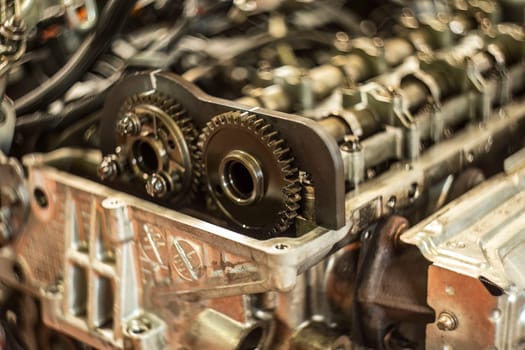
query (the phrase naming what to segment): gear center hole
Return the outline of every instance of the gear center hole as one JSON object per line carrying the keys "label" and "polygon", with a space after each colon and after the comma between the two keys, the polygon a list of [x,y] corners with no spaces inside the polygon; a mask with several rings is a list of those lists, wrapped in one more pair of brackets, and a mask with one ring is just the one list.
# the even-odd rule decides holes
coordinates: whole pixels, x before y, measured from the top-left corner
{"label": "gear center hole", "polygon": [[135,158],[140,169],[145,173],[152,173],[157,171],[159,167],[160,161],[153,145],[146,141],[139,141],[134,148]]}
{"label": "gear center hole", "polygon": [[251,155],[241,150],[234,150],[225,156],[221,162],[219,167],[220,181],[220,186],[226,197],[238,205],[250,205],[260,200],[264,194],[264,175],[259,161]]}
{"label": "gear center hole", "polygon": [[254,185],[253,181],[252,176],[246,166],[240,162],[233,161],[228,164],[227,169],[227,174],[228,184],[233,194],[238,197],[245,200],[251,197],[253,193],[254,189]]}

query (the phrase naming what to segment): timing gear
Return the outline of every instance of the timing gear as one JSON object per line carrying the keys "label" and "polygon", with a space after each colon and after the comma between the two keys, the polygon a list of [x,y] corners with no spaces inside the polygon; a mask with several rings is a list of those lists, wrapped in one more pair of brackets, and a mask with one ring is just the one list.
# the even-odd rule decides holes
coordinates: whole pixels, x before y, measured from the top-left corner
{"label": "timing gear", "polygon": [[293,223],[299,208],[301,186],[298,182],[298,171],[293,165],[294,159],[290,154],[290,150],[270,124],[252,114],[235,111],[216,115],[204,128],[199,140],[201,172],[211,195],[222,212],[237,224],[245,228],[265,232],[271,235],[285,231]]}
{"label": "timing gear", "polygon": [[[126,170],[119,175],[127,175],[142,182],[148,195],[158,198],[168,198],[174,202],[182,201],[197,188],[198,177],[195,173],[195,161],[197,132],[192,121],[179,103],[174,99],[158,92],[147,92],[129,97],[122,107],[116,120],[116,157],[124,166]],[[113,154],[108,156],[116,158]]]}

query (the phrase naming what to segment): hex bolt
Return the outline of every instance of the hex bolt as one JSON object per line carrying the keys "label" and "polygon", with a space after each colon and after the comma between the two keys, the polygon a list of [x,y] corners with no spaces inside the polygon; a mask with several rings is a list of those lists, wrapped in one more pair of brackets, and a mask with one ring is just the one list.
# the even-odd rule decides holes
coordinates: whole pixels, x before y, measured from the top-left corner
{"label": "hex bolt", "polygon": [[161,174],[157,173],[152,173],[148,179],[145,186],[146,192],[152,197],[159,198],[165,196],[168,192],[170,187],[168,181]]}
{"label": "hex bolt", "polygon": [[141,128],[141,122],[139,118],[136,114],[131,112],[127,112],[118,120],[116,125],[116,129],[119,134],[123,136],[130,135],[136,135],[140,132]]}
{"label": "hex bolt", "polygon": [[458,326],[458,321],[455,315],[449,312],[441,312],[438,317],[437,320],[437,327],[442,331],[451,331],[455,330]]}
{"label": "hex bolt", "polygon": [[119,166],[116,155],[108,155],[103,158],[97,169],[97,173],[99,177],[103,180],[114,180],[118,176],[119,172]]}

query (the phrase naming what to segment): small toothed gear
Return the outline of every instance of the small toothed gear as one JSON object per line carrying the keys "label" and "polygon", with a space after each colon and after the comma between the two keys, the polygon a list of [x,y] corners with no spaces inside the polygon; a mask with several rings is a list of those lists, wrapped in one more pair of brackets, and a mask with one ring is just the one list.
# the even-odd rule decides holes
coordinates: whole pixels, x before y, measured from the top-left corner
{"label": "small toothed gear", "polygon": [[209,192],[222,212],[237,224],[245,228],[267,233],[271,236],[286,231],[293,223],[299,210],[301,187],[298,181],[298,170],[293,166],[294,160],[289,149],[270,124],[253,114],[233,111],[215,116],[204,128],[199,139],[200,170]]}
{"label": "small toothed gear", "polygon": [[124,176],[130,175],[143,183],[147,194],[153,197],[162,198],[168,198],[173,202],[180,202],[192,197],[198,186],[199,177],[196,171],[196,145],[198,133],[191,119],[181,105],[174,99],[158,92],[149,92],[130,96],[122,106],[116,121],[116,146],[115,156],[124,164],[127,171]]}

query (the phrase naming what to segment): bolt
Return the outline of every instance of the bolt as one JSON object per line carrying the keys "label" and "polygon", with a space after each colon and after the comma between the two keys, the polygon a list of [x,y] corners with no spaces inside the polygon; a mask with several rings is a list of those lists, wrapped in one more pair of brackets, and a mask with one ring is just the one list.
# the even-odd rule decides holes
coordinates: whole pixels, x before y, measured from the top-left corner
{"label": "bolt", "polygon": [[140,319],[135,319],[130,322],[127,328],[127,332],[132,335],[138,336],[147,332],[151,329],[151,323],[144,317]]}
{"label": "bolt", "polygon": [[141,128],[141,123],[138,116],[132,112],[128,112],[121,117],[117,122],[116,128],[118,133],[123,136],[130,135],[135,135],[139,133]]}
{"label": "bolt", "polygon": [[103,180],[114,180],[118,176],[119,170],[119,165],[116,159],[116,155],[108,155],[103,158],[97,169],[97,173],[99,177]]}
{"label": "bolt", "polygon": [[454,314],[447,312],[441,312],[438,317],[437,322],[437,327],[442,331],[451,331],[455,330],[458,326],[458,322],[456,317]]}
{"label": "bolt", "polygon": [[362,148],[358,137],[354,135],[349,135],[345,136],[344,141],[341,145],[340,148],[341,150],[347,152],[352,153],[356,152],[361,151]]}
{"label": "bolt", "polygon": [[161,174],[157,173],[153,173],[149,178],[146,183],[145,187],[148,194],[152,197],[162,197],[168,193],[169,189],[169,183]]}

